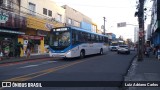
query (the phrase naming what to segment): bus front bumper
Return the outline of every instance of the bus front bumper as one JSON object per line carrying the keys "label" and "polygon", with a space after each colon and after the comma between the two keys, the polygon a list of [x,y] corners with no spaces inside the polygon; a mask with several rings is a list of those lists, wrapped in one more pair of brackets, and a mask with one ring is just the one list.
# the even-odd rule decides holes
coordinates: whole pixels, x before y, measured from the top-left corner
{"label": "bus front bumper", "polygon": [[71,52],[63,53],[53,53],[49,52],[49,56],[52,57],[61,57],[62,58],[71,57]]}

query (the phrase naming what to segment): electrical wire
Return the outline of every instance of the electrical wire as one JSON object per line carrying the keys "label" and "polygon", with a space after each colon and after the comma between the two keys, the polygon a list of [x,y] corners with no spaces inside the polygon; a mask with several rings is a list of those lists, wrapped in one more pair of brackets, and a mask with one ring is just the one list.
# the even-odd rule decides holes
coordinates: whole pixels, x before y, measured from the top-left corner
{"label": "electrical wire", "polygon": [[[83,4],[75,4],[67,3],[70,5],[80,6],[85,7],[83,6],[88,7],[99,7],[112,8],[132,8],[137,6],[124,7],[109,7],[105,5],[95,5]],[[65,3],[61,2],[55,2],[57,3],[61,3],[65,5]]]}

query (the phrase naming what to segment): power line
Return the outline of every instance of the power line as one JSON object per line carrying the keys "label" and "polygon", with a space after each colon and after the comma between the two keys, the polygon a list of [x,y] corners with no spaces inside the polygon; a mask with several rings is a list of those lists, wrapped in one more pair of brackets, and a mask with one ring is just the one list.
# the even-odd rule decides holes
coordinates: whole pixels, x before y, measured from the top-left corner
{"label": "power line", "polygon": [[[95,5],[83,4],[74,4],[76,3],[73,4],[69,3],[67,4],[79,6],[85,7],[83,6],[90,7],[99,7],[112,8],[133,8],[137,6],[124,7],[109,7],[105,5]],[[57,3],[66,4],[63,2],[55,2]]]}

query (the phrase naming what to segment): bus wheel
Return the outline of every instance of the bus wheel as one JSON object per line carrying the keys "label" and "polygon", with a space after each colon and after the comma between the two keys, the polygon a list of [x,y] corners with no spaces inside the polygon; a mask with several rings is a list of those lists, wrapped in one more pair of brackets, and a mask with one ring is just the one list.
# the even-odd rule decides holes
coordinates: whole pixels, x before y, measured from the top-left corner
{"label": "bus wheel", "polygon": [[100,55],[101,55],[105,54],[103,53],[103,49],[101,47],[100,51]]}
{"label": "bus wheel", "polygon": [[80,53],[80,57],[81,59],[85,57],[85,51],[83,49]]}

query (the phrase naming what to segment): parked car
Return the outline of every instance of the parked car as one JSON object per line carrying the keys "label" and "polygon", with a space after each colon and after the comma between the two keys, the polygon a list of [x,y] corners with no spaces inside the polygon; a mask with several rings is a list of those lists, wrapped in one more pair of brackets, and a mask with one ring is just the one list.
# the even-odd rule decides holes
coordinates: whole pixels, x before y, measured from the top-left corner
{"label": "parked car", "polygon": [[117,52],[119,55],[121,53],[130,54],[130,50],[128,46],[126,45],[122,45],[118,47]]}

